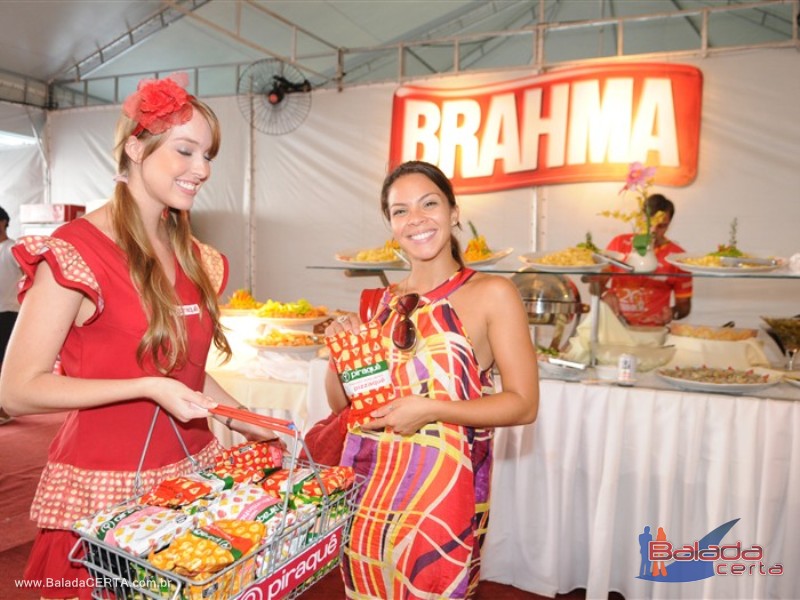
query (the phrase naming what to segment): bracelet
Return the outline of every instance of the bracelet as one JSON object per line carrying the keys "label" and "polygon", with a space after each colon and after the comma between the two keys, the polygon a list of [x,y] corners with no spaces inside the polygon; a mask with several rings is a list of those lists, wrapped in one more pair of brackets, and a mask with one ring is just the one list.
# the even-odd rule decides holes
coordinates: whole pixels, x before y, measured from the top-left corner
{"label": "bracelet", "polygon": [[[225,426],[229,429],[231,429],[231,426],[233,418],[234,417],[230,416],[224,421]],[[237,404],[235,408],[236,408],[240,410],[247,411],[249,412],[249,408],[243,405],[239,404]]]}

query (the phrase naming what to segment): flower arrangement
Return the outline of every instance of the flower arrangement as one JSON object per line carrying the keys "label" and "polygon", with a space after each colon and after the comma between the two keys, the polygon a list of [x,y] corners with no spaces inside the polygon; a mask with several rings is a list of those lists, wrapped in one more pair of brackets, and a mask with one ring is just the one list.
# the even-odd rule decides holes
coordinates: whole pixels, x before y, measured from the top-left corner
{"label": "flower arrangement", "polygon": [[650,189],[655,181],[655,167],[646,167],[640,162],[634,162],[629,165],[629,169],[625,184],[618,194],[624,194],[628,192],[636,193],[637,205],[636,210],[626,212],[618,210],[610,211],[602,211],[599,215],[618,219],[632,224],[634,235],[632,241],[632,246],[641,256],[645,255],[652,239],[652,228],[663,220],[664,215],[661,210],[654,215],[650,215],[647,200],[650,194]]}
{"label": "flower arrangement", "polygon": [[164,79],[156,80],[141,80],[137,87],[137,91],[130,95],[123,103],[123,112],[138,124],[132,135],[138,135],[145,130],[153,134],[160,134],[175,126],[188,122],[192,118],[193,108],[190,102],[192,96],[184,89],[188,82],[188,75],[184,73],[176,73]]}

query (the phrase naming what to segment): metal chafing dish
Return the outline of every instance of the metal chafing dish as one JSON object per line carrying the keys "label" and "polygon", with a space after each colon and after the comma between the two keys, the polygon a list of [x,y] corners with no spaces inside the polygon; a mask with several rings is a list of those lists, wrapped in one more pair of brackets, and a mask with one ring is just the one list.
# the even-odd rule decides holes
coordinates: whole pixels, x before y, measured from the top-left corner
{"label": "metal chafing dish", "polygon": [[527,313],[534,341],[539,347],[562,350],[580,322],[581,315],[589,311],[589,306],[581,303],[580,294],[574,283],[567,276],[537,272],[532,272],[527,269],[522,269],[510,278],[520,292]]}

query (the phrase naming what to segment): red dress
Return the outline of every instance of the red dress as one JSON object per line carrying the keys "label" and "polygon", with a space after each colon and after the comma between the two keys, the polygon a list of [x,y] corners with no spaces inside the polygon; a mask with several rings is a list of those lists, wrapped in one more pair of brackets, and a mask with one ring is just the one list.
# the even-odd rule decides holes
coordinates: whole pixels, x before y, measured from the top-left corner
{"label": "red dress", "polygon": [[[20,301],[32,284],[38,264],[44,259],[60,285],[80,291],[93,301],[96,311],[81,327],[71,326],[59,355],[64,375],[90,379],[124,379],[159,375],[148,357],[140,368],[135,352],[148,324],[138,294],[130,278],[126,256],[116,244],[86,219],[79,219],[58,229],[52,236],[28,236],[20,239],[13,251],[24,272]],[[129,498],[135,493],[134,479],[157,404],[148,398],[139,398],[95,408],[71,411],[49,447],[48,458],[31,509],[31,516],[43,530],[69,530],[76,519]],[[199,391],[205,383],[205,364],[212,337],[212,325],[206,310],[200,304],[200,292],[177,264],[175,291],[180,300],[188,336],[188,361],[170,376]],[[141,472],[142,491],[167,477],[194,470],[166,414],[160,410]],[[29,578],[64,577],[66,572],[57,572],[66,561],[64,532],[43,531],[38,536],[25,575]],[[186,448],[200,464],[206,463],[221,450],[204,418],[185,423],[174,420]],[[228,261],[212,248],[199,244],[195,247],[211,280],[219,292],[225,287]],[[77,595],[75,589],[46,590],[49,596]]]}

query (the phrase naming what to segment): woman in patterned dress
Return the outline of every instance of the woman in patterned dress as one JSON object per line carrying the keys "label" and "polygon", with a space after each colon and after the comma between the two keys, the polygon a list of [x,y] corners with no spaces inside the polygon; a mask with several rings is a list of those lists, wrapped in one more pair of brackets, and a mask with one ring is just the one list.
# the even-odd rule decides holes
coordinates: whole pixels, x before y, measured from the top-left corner
{"label": "woman in patterned dress", "polygon": [[[116,135],[117,185],[108,204],[56,230],[52,236],[31,236],[20,238],[13,251],[25,274],[20,296],[24,297],[0,381],[0,403],[12,415],[70,411],[52,444],[30,514],[40,527],[24,577],[42,582],[41,595],[52,598],[89,597],[93,587],[85,569],[67,561],[77,537],[69,530],[75,520],[131,497],[136,492],[134,478],[140,471],[142,492],[164,478],[181,475],[209,462],[221,449],[208,427],[209,409],[218,404],[237,404],[204,370],[211,341],[228,356],[231,352],[219,322],[217,299],[227,280],[227,261],[219,252],[193,239],[188,216],[197,194],[208,178],[220,141],[219,123],[210,108],[189,94],[173,79],[144,81],[124,104]],[[237,424],[236,429],[252,437],[272,435]],[[62,375],[53,371],[58,358]],[[147,452],[143,449],[153,427]]]}
{"label": "woman in patterned dress", "polygon": [[[459,211],[449,179],[436,167],[427,163],[415,161],[402,164],[384,180],[381,208],[410,264],[409,276],[381,291],[373,318],[382,323],[383,341],[396,394],[394,401],[372,412],[373,422],[349,432],[341,460],[367,479],[354,519],[342,569],[348,598],[470,598],[478,584],[480,548],[488,520],[492,427],[532,423],[538,410],[538,378],[536,357],[529,333],[527,315],[516,287],[506,278],[466,269],[453,229],[458,225]],[[342,411],[349,403],[335,372],[330,370],[325,386],[334,412]],[[360,317],[351,315],[328,326],[327,335],[358,328]],[[496,367],[502,378],[502,391],[494,392],[491,371]]]}

